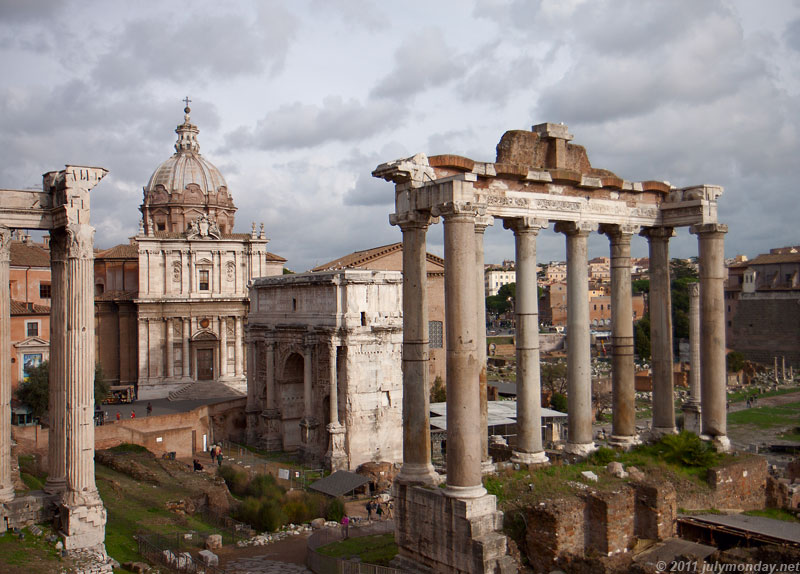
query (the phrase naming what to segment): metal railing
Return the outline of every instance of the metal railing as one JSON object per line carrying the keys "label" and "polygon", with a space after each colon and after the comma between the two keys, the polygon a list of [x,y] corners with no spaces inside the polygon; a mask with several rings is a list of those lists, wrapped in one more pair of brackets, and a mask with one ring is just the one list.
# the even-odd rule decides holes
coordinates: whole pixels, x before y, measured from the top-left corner
{"label": "metal railing", "polygon": [[[327,528],[313,533],[308,540],[307,547],[306,566],[316,574],[402,574],[402,571],[395,568],[369,564],[329,556],[318,553],[317,549],[330,543],[342,540],[343,535],[340,529],[333,529]],[[349,532],[349,538],[383,534],[394,532],[394,520],[376,521],[363,526],[350,527]]]}
{"label": "metal railing", "polygon": [[[224,459],[231,460],[245,469],[251,476],[259,474],[268,474],[270,465],[288,468],[289,474],[290,488],[301,488],[305,491],[309,484],[324,476],[324,469],[307,467],[298,462],[274,459],[254,452],[244,445],[227,440],[218,441],[223,450]],[[300,476],[295,476],[297,472]]]}
{"label": "metal railing", "polygon": [[[156,533],[139,533],[137,537],[139,554],[151,563],[158,564],[170,571],[185,574],[226,574],[225,570],[215,566],[208,566],[196,559],[187,552],[181,552],[178,538],[167,537]],[[177,548],[171,543],[175,540]],[[184,549],[187,541],[184,537]]]}

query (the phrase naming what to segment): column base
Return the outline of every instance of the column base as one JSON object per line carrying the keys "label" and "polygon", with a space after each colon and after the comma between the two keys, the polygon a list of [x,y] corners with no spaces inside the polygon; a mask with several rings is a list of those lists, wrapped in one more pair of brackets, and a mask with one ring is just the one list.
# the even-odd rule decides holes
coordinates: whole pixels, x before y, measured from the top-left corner
{"label": "column base", "polygon": [[729,438],[725,435],[719,435],[712,437],[705,434],[701,434],[700,437],[702,440],[711,442],[712,445],[716,451],[721,453],[730,452],[732,447]]}
{"label": "column base", "polygon": [[447,485],[443,491],[444,495],[451,498],[466,499],[476,499],[488,495],[486,490],[481,483],[480,485],[468,486],[463,486]]}
{"label": "column base", "polygon": [[491,474],[496,471],[496,466],[493,460],[490,458],[481,462],[481,471],[482,475]]}
{"label": "column base", "polygon": [[53,495],[64,493],[67,488],[66,478],[56,479],[52,479],[52,480],[48,478],[43,489],[45,493]]}
{"label": "column base", "polygon": [[398,482],[405,485],[411,485],[418,484],[435,486],[441,483],[443,479],[435,470],[432,464],[426,464],[404,463],[399,473],[395,479]]}
{"label": "column base", "polygon": [[677,434],[677,430],[674,426],[672,427],[652,427],[650,431],[650,439],[654,441],[658,440],[662,437],[666,435],[670,435]]}
{"label": "column base", "polygon": [[564,446],[564,451],[569,454],[580,456],[587,456],[598,449],[594,442],[584,443],[568,443]]}
{"label": "column base", "polygon": [[73,503],[65,503],[61,505],[61,533],[64,538],[64,546],[68,551],[95,547],[103,544],[105,536],[105,526],[107,518],[106,510],[101,500],[97,497],[86,497],[86,501],[82,504],[78,499]]}
{"label": "column base", "polygon": [[683,405],[682,409],[684,416],[684,422],[683,429],[699,435],[701,434],[702,424],[702,410],[700,405],[694,403],[688,402]]}
{"label": "column base", "polygon": [[630,436],[626,435],[622,436],[616,435],[612,435],[608,440],[609,445],[613,447],[622,449],[627,450],[641,443],[641,439],[636,435]]}
{"label": "column base", "polygon": [[512,451],[512,456],[509,462],[523,466],[547,464],[550,461],[543,450],[533,453]]}

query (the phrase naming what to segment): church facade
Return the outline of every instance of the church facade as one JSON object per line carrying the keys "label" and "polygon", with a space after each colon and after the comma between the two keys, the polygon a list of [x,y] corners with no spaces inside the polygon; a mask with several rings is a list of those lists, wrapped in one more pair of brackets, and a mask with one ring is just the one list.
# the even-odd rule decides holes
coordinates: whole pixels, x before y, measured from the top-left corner
{"label": "church facade", "polygon": [[175,129],[178,136],[174,154],[156,169],[144,189],[141,219],[137,235],[125,244],[97,253],[95,259],[95,293],[98,358],[107,378],[114,384],[136,384],[138,399],[164,398],[194,383],[218,384],[221,390],[246,391],[246,366],[244,328],[248,310],[248,285],[252,278],[282,274],[285,259],[268,252],[264,228],[253,223],[251,233],[233,233],[235,207],[224,178],[217,168],[200,155],[197,137],[199,130],[190,120],[190,109],[185,107],[184,122]]}

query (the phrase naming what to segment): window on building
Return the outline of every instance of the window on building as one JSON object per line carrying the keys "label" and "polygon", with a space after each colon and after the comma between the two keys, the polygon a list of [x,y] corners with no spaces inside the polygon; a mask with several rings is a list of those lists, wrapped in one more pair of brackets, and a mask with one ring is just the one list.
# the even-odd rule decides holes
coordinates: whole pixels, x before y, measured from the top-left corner
{"label": "window on building", "polygon": [[51,298],[51,283],[40,283],[39,289],[40,293],[39,296],[43,299],[47,299]]}
{"label": "window on building", "polygon": [[35,337],[39,335],[39,325],[38,321],[31,321],[26,323],[26,337]]}
{"label": "window on building", "polygon": [[166,227],[166,226],[165,222],[158,222],[157,225],[157,230],[160,231],[165,231]]}
{"label": "window on building", "polygon": [[429,348],[443,348],[443,323],[440,321],[429,321]]}
{"label": "window on building", "polygon": [[204,291],[209,290],[209,270],[199,270],[199,290]]}

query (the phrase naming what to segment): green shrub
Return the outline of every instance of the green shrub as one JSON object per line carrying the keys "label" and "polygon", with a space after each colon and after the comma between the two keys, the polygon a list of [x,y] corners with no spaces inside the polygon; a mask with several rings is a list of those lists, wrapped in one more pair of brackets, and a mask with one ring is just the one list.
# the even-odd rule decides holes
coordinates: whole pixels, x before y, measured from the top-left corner
{"label": "green shrub", "polygon": [[244,496],[247,494],[247,490],[249,479],[247,472],[228,465],[225,465],[218,468],[218,475],[224,479],[230,491],[239,496]]}
{"label": "green shrub", "polygon": [[608,447],[600,447],[588,457],[588,462],[591,464],[601,466],[605,466],[616,459],[616,452],[612,449]]}
{"label": "green shrub", "polygon": [[345,505],[341,498],[333,498],[328,501],[326,506],[324,515],[326,520],[340,522],[345,513]]}
{"label": "green shrub", "polygon": [[262,474],[255,476],[247,485],[245,495],[257,498],[262,498],[275,499],[279,500],[283,498],[285,494],[285,490],[282,486],[278,485],[274,476],[270,474]]}
{"label": "green shrub", "polygon": [[554,410],[564,413],[568,412],[567,411],[567,397],[563,394],[556,392],[551,396],[550,401],[550,407]]}
{"label": "green shrub", "polygon": [[504,500],[504,492],[503,488],[504,486],[502,478],[494,475],[486,475],[483,480],[484,486],[489,494],[495,495],[499,501]]}
{"label": "green shrub", "polygon": [[237,507],[233,514],[234,518],[250,525],[254,528],[261,531],[273,531],[277,530],[287,522],[286,517],[281,507],[281,503],[275,500],[257,499],[258,498],[248,497]]}
{"label": "green shrub", "polygon": [[685,430],[676,435],[665,435],[655,445],[658,453],[667,463],[690,467],[710,467],[717,463],[720,457],[709,443],[703,441],[695,434]]}

